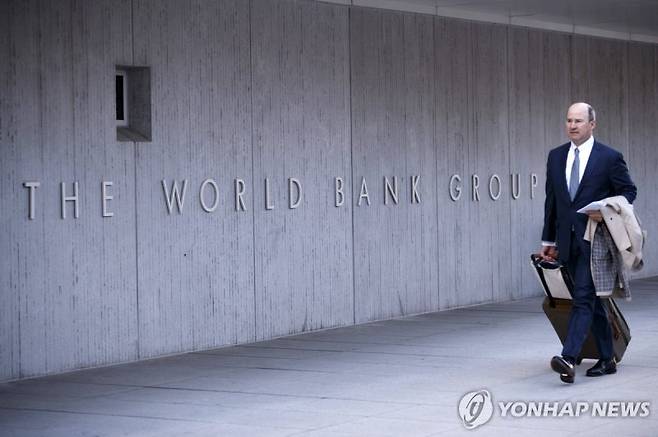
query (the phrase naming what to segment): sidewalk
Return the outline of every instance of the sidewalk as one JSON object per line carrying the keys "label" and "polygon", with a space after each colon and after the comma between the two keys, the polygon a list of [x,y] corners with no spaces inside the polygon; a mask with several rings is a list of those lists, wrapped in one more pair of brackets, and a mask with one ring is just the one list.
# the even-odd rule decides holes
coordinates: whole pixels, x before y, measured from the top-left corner
{"label": "sidewalk", "polygon": [[[578,368],[575,385],[563,384],[549,366],[550,357],[560,352],[559,342],[542,311],[539,298],[467,308],[331,330],[251,344],[17,382],[0,384],[0,436],[87,436],[91,435],[172,436],[428,436],[432,435],[521,436],[656,436],[658,427],[658,278],[633,281],[633,302],[618,302],[631,328],[633,338],[617,374],[598,378],[584,377],[585,370],[594,363],[587,360]],[[587,401],[650,401],[650,417],[591,417],[589,413],[580,417],[501,417],[498,401]],[[458,403],[466,392],[487,388],[493,397],[494,411],[491,421],[474,430],[466,430],[458,416]]]}

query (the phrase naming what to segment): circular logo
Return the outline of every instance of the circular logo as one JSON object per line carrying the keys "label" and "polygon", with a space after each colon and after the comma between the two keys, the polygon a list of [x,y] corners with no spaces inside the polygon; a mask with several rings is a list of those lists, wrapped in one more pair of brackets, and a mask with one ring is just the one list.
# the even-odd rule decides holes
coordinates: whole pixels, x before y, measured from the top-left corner
{"label": "circular logo", "polygon": [[482,390],[466,393],[461,400],[458,408],[459,414],[464,426],[468,429],[473,429],[486,423],[490,420],[493,414],[493,404],[491,395],[487,390],[483,389]]}

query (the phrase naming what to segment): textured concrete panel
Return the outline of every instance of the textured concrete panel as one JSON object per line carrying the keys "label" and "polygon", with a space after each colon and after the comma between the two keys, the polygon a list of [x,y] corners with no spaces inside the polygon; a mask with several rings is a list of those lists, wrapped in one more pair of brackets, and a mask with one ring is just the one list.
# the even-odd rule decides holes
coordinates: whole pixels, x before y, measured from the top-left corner
{"label": "textured concrete panel", "polygon": [[[311,2],[285,1],[274,2],[262,0],[252,3],[252,30],[254,186],[254,202],[256,333],[258,339],[353,323],[352,232],[351,225],[352,215],[350,173],[348,9]],[[298,208],[290,209],[289,178],[296,178],[302,186],[302,199]],[[334,194],[334,177],[343,178],[344,205],[336,208]],[[265,178],[269,181],[268,203],[274,209],[266,209]],[[294,187],[292,202],[298,198]]]}
{"label": "textured concrete panel", "polygon": [[[512,281],[510,260],[504,256],[491,256],[515,243],[517,237],[510,223],[510,180],[505,176],[510,173],[508,95],[507,56],[507,27],[500,25],[478,25],[473,28],[473,87],[474,143],[469,145],[469,164],[472,171],[480,176],[480,203],[472,202],[468,235],[470,240],[469,246],[474,249],[468,263],[464,267],[474,272],[479,272],[476,288],[471,291],[472,296],[478,296],[481,303],[485,301],[490,292],[493,300],[505,300],[511,297]],[[494,202],[489,193],[490,179],[496,173],[501,179],[501,191],[500,198]],[[468,264],[481,267],[469,269]]]}
{"label": "textured concrete panel", "polygon": [[[135,65],[151,66],[153,142],[137,144],[137,221],[139,280],[138,288],[140,343],[140,358],[188,350],[196,350],[233,343],[254,341],[253,260],[253,227],[249,77],[249,10],[247,1],[196,1],[186,4],[175,1],[144,1],[135,2]],[[213,212],[204,212],[200,198],[201,185],[205,179],[213,179],[218,186],[219,204]],[[174,204],[170,215],[167,208],[162,183],[163,178],[171,191],[175,179],[181,191],[184,179],[188,181],[181,213]],[[233,188],[236,177],[246,181],[247,211],[235,211]],[[204,203],[211,210],[215,199],[213,188],[206,184]]]}
{"label": "textured concrete panel", "polygon": [[[5,207],[0,208],[0,221],[3,231],[0,237],[0,251],[13,256],[4,257],[0,267],[0,379],[18,378],[21,374],[21,366],[30,362],[43,364],[44,339],[36,338],[23,346],[25,350],[21,354],[21,308],[39,308],[38,304],[30,295],[30,290],[43,291],[45,278],[30,274],[43,269],[46,260],[37,254],[43,251],[43,223],[29,223],[19,226],[27,217],[27,196],[21,180],[35,180],[43,178],[43,163],[40,133],[38,129],[40,118],[38,86],[39,80],[39,57],[38,21],[32,17],[37,16],[38,6],[36,1],[26,2],[2,2],[3,35],[0,46],[6,61],[2,63],[0,81],[2,92],[0,111],[0,192]],[[41,218],[44,212],[42,207],[38,212]]]}
{"label": "textured concrete panel", "polygon": [[[1,183],[12,191],[6,198],[12,206],[2,218],[7,237],[2,239],[3,251],[13,254],[3,266],[2,278],[10,281],[2,286],[2,306],[11,312],[12,328],[3,331],[13,336],[7,341],[2,338],[3,350],[1,360],[4,378],[23,377],[113,362],[136,359],[136,309],[132,299],[135,284],[133,174],[132,152],[115,144],[107,132],[112,129],[112,63],[119,36],[112,34],[112,23],[127,20],[120,12],[126,9],[111,10],[108,2],[93,5],[83,2],[8,2],[11,13],[8,66],[9,94],[2,118],[11,120],[9,134],[2,137],[2,174],[10,177]],[[114,181],[112,207],[117,217],[101,218],[101,180]],[[72,195],[74,180],[79,185],[79,218],[74,218],[73,202],[67,202],[66,219],[62,219],[60,183],[65,181],[67,194]],[[28,190],[21,185],[28,180],[41,182],[34,194],[34,220],[28,220]]]}
{"label": "textured concrete panel", "polygon": [[[574,37],[572,54],[574,85],[574,100],[584,100],[590,102],[597,111],[597,126],[594,132],[595,138],[623,153],[629,167],[631,176],[638,187],[638,196],[637,200],[638,212],[645,228],[649,230],[649,244],[645,247],[649,257],[646,262],[646,269],[638,273],[641,278],[658,272],[651,258],[655,259],[655,254],[652,250],[652,223],[646,219],[654,216],[658,206],[655,194],[656,181],[655,174],[656,162],[655,153],[649,151],[654,147],[658,124],[656,116],[656,80],[655,71],[650,68],[652,59],[655,63],[655,51],[648,49],[641,43],[630,43],[586,37]],[[631,60],[629,51],[634,52]]]}
{"label": "textured concrete panel", "polygon": [[658,197],[656,193],[658,186],[658,179],[655,174],[658,167],[658,155],[656,151],[656,138],[658,138],[658,62],[657,49],[655,45],[634,44],[629,46],[629,94],[628,98],[629,142],[630,151],[627,155],[627,161],[634,181],[638,187],[638,198],[634,204],[638,215],[642,221],[643,226],[648,232],[648,241],[644,248],[645,268],[637,275],[644,277],[658,274],[658,245],[656,245],[656,217],[658,217]]}
{"label": "textured concrete panel", "polygon": [[[511,266],[507,258],[496,256],[510,246],[510,164],[508,130],[507,47],[507,28],[496,25],[482,25],[452,20],[436,19],[436,63],[438,90],[436,104],[436,129],[440,150],[437,162],[439,170],[437,192],[441,203],[439,218],[439,242],[445,249],[439,254],[440,292],[440,307],[445,308],[512,297]],[[462,192],[458,200],[452,201],[449,195],[449,181],[452,174],[461,177]],[[498,185],[495,179],[492,184],[494,197],[490,195],[489,184],[495,174],[500,180],[500,198],[493,200],[498,194]]]}
{"label": "textured concrete panel", "polygon": [[[461,292],[462,287],[474,288],[469,281],[470,272],[460,267],[468,263],[470,258],[470,247],[463,244],[469,231],[466,221],[470,203],[469,175],[467,146],[472,143],[472,119],[471,115],[472,81],[469,70],[472,63],[471,38],[471,24],[464,21],[436,18],[435,23],[435,70],[436,82],[435,107],[435,125],[437,152],[437,166],[436,195],[442,210],[437,218],[438,222],[437,232],[440,245],[438,268],[439,272],[439,302],[441,308],[454,307],[463,302],[466,294]],[[452,175],[458,175],[461,179],[464,188],[458,201],[452,201],[450,197],[449,182]]]}
{"label": "textured concrete panel", "polygon": [[[543,220],[543,204],[545,189],[545,169],[548,152],[567,140],[564,130],[564,114],[570,102],[569,36],[554,33],[516,28],[512,28],[509,35],[510,143],[510,173],[519,175],[518,199],[512,199],[510,213],[511,224],[510,259],[512,270],[511,276],[513,283],[511,291],[512,298],[535,295],[540,291],[536,278],[529,265],[529,254],[539,250]],[[533,190],[536,197],[532,198],[531,173],[537,174],[537,187]]]}
{"label": "textured concrete panel", "polygon": [[[433,20],[428,17],[355,8],[351,11],[352,103],[354,226],[355,290],[356,322],[430,311],[438,309],[436,206],[434,183],[436,177],[433,114],[434,75],[432,42],[433,38]],[[395,203],[385,190],[384,177],[394,186],[394,177],[398,178],[399,204]],[[419,185],[420,203],[413,203],[411,179],[413,175],[420,175]],[[367,185],[370,206],[364,197],[358,206],[364,177]]]}
{"label": "textured concrete panel", "polygon": [[[79,293],[78,309],[74,298],[72,304],[75,313],[72,331],[76,333],[75,347],[81,351],[74,355],[68,368],[78,368],[82,362],[84,366],[95,366],[113,362],[131,361],[137,358],[136,262],[135,257],[134,149],[114,140],[114,90],[112,86],[113,64],[130,48],[130,41],[120,28],[129,18],[129,2],[104,1],[96,2],[72,2],[72,36],[73,126],[73,172],[61,174],[64,182],[68,176],[80,181],[81,199],[81,226],[79,240],[74,242],[75,283]],[[105,209],[114,216],[103,218],[102,181],[113,183],[107,189],[107,194],[113,198],[107,201]],[[52,163],[61,155],[53,152]],[[63,330],[64,342],[70,334]],[[60,316],[66,318],[66,312]]]}
{"label": "textured concrete panel", "polygon": [[628,43],[626,42],[579,36],[572,36],[572,101],[584,101],[590,103],[597,112],[597,126],[594,133],[596,139],[618,150],[626,155],[628,150]]}

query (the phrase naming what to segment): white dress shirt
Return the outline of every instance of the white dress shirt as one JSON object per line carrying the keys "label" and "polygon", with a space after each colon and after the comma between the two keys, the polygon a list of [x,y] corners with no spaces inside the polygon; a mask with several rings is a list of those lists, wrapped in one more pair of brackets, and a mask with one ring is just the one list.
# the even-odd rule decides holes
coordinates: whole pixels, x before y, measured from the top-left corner
{"label": "white dress shirt", "polygon": [[[565,168],[566,186],[569,187],[571,176],[571,171],[575,158],[575,149],[578,147],[579,153],[579,183],[581,182],[594,144],[594,136],[589,136],[591,137],[579,146],[576,146],[572,141],[568,154]],[[555,246],[555,242],[542,241],[542,246]]]}
{"label": "white dress shirt", "polygon": [[575,149],[578,147],[579,153],[579,183],[581,182],[594,144],[594,137],[592,136],[579,146],[576,146],[572,141],[567,157],[565,172],[567,187],[569,187],[572,169],[575,157]]}

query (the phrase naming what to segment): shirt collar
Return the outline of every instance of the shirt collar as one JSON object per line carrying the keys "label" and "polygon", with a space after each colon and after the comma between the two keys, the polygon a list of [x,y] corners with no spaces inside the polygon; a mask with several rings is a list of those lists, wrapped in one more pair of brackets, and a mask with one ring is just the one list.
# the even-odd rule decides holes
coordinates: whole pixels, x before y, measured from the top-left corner
{"label": "shirt collar", "polygon": [[[579,151],[579,154],[585,152],[583,153],[587,153],[591,152],[594,142],[594,136],[589,136],[591,137],[578,147]],[[576,146],[573,142],[571,142],[570,149],[571,153],[575,150]]]}

